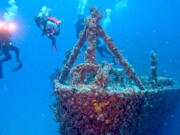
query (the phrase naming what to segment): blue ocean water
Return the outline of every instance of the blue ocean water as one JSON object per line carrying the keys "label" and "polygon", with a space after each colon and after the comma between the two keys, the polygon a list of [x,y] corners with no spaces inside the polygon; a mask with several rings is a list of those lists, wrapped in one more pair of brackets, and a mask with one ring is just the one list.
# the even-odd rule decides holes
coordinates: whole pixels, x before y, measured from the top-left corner
{"label": "blue ocean water", "polygon": [[[57,68],[61,66],[66,49],[71,49],[76,41],[76,37],[75,28],[73,23],[77,16],[78,12],[78,6],[81,0],[37,0],[31,1],[17,0],[18,12],[15,21],[17,22],[18,26],[17,32],[14,32],[12,39],[15,44],[21,50],[21,59],[24,65],[22,69],[16,73],[12,73],[11,70],[16,64],[14,59],[8,62],[4,66],[4,79],[0,80],[0,135],[47,135],[51,134],[58,135],[58,125],[53,119],[53,114],[49,107],[53,103],[54,99],[52,95],[52,85],[50,79],[51,73]],[[88,7],[92,5],[97,6],[102,13],[108,8],[112,8],[111,23],[106,29],[109,35],[113,38],[115,42],[122,51],[124,55],[134,67],[139,75],[150,73],[149,72],[149,52],[154,49],[158,55],[159,62],[158,69],[158,74],[174,78],[178,83],[180,80],[180,52],[179,54],[180,46],[180,8],[180,1],[176,0],[145,0],[120,0],[128,3],[122,3],[118,8],[117,4],[117,0],[87,0],[87,4],[84,9],[84,14],[88,16]],[[52,9],[52,16],[56,17],[62,20],[61,28],[61,32],[57,39],[57,44],[58,50],[55,52],[51,50],[51,42],[45,37],[41,37],[41,33],[34,22],[34,18],[39,12],[42,6],[47,6]],[[164,128],[161,128],[160,135],[180,135],[180,114],[180,104],[179,107],[174,109],[174,121],[169,121]],[[0,16],[3,16],[3,14],[9,6],[7,0],[0,0]]]}

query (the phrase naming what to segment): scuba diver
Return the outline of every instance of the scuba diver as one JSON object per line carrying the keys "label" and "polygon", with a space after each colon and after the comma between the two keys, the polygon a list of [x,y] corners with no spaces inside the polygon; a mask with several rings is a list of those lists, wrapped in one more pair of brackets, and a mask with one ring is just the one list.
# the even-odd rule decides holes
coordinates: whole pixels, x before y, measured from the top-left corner
{"label": "scuba diver", "polygon": [[[40,29],[41,31],[42,29],[42,34],[40,35],[44,36],[44,35],[48,37],[52,42],[52,48],[53,50],[57,50],[56,44],[56,40],[55,36],[58,36],[60,33],[60,27],[61,21],[56,19],[56,18],[48,16],[50,15],[48,14],[43,13],[43,9],[42,8],[42,13],[41,13],[36,17],[35,18],[35,22]],[[49,9],[44,9],[47,10]],[[46,8],[45,6],[44,8]]]}
{"label": "scuba diver", "polygon": [[77,18],[74,22],[74,23],[76,30],[76,36],[78,40],[79,36],[79,35],[81,31],[85,28],[84,17],[84,16],[80,14],[80,16],[79,14]]}
{"label": "scuba diver", "polygon": [[11,60],[12,57],[9,51],[11,51],[15,52],[16,58],[17,63],[18,61],[18,66],[12,70],[15,71],[13,72],[17,71],[22,68],[23,65],[22,64],[19,57],[19,49],[13,45],[10,39],[11,35],[9,31],[6,29],[2,27],[1,29],[0,27],[0,56],[4,56],[4,58],[0,59],[0,79],[4,78],[3,77],[3,63],[7,61]]}

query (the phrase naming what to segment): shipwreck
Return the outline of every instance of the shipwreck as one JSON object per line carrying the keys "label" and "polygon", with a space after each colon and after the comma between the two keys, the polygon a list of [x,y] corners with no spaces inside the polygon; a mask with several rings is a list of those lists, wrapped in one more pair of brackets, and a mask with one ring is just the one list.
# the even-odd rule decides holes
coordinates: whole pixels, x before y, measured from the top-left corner
{"label": "shipwreck", "polygon": [[[87,17],[85,22],[87,27],[80,33],[79,38],[73,49],[69,54],[61,70],[55,72],[57,75],[54,79],[54,92],[56,100],[52,107],[55,115],[55,120],[60,123],[59,133],[63,135],[156,135],[159,128],[163,123],[166,117],[171,113],[178,103],[180,96],[180,90],[173,87],[174,83],[172,79],[165,77],[159,77],[157,74],[157,56],[155,52],[150,53],[151,63],[150,74],[148,77],[144,76],[138,76],[133,68],[125,58],[113,42],[112,38],[108,36],[100,25],[99,22],[103,16],[95,7],[90,7],[90,16]],[[107,62],[104,62],[97,64],[96,59],[96,38],[102,38],[122,68],[114,68],[112,64]],[[74,64],[79,54],[81,49],[85,42],[88,42],[88,47],[85,53],[85,58],[83,63],[74,66]]]}

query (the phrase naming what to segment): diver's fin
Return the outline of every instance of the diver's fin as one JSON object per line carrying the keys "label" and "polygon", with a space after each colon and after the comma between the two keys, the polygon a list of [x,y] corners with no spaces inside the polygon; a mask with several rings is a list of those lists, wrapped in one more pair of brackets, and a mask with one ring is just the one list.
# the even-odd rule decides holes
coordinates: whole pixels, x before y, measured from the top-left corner
{"label": "diver's fin", "polygon": [[18,63],[20,64],[11,71],[15,72],[21,69],[23,65],[22,63]]}

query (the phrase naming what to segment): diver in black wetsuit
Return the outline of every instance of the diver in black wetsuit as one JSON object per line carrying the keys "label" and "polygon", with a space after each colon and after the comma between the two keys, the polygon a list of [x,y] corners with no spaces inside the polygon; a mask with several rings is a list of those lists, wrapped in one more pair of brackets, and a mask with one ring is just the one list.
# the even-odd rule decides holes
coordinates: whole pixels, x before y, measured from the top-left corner
{"label": "diver in black wetsuit", "polygon": [[112,55],[110,51],[109,51],[105,45],[101,44],[101,41],[97,39],[96,41],[97,45],[96,49],[97,49],[101,57],[106,58],[112,57]]}
{"label": "diver in black wetsuit", "polygon": [[85,28],[84,18],[83,15],[78,15],[78,16],[74,23],[76,30],[76,34],[77,40],[79,37],[79,35],[81,31]]}
{"label": "diver in black wetsuit", "polygon": [[0,78],[3,78],[3,63],[10,60],[12,57],[9,51],[11,51],[15,52],[17,63],[18,61],[18,66],[12,70],[14,71],[14,72],[22,68],[22,64],[19,58],[19,49],[17,47],[13,46],[11,41],[10,40],[11,35],[8,30],[1,28],[0,31],[0,48],[1,56],[4,56],[4,58],[0,59]]}
{"label": "diver in black wetsuit", "polygon": [[101,57],[106,58],[111,58],[112,62],[116,65],[117,63],[114,56],[112,54],[107,48],[106,45],[100,43],[102,42],[98,39],[96,41],[97,44],[96,48],[99,53]]}

